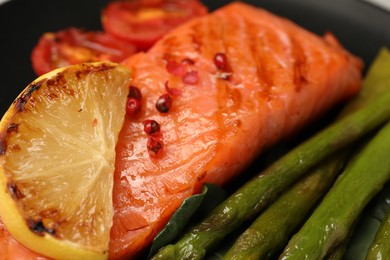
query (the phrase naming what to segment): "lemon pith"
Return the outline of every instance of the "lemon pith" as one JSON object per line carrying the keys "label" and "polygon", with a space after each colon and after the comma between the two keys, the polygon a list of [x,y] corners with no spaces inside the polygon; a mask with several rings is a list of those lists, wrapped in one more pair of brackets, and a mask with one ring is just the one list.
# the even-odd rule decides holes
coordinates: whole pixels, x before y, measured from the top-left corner
{"label": "lemon pith", "polygon": [[82,259],[103,259],[107,257],[109,236],[113,213],[112,196],[115,150],[118,135],[124,120],[125,106],[130,78],[130,72],[123,66],[111,63],[91,63],[72,66],[56,70],[40,77],[29,85],[14,102],[0,123],[0,215],[5,225],[14,238],[27,247],[52,258]]}

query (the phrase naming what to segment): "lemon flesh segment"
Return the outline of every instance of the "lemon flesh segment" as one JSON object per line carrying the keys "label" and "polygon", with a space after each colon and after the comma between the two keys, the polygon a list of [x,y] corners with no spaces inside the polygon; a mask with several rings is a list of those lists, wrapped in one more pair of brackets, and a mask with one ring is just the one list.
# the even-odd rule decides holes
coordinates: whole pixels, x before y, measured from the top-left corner
{"label": "lemon flesh segment", "polygon": [[112,196],[115,155],[115,145],[125,117],[125,107],[130,79],[130,72],[124,66],[112,63],[92,63],[71,66],[53,71],[40,77],[29,85],[13,103],[0,122],[0,215],[9,231],[17,241],[34,251],[56,259],[107,259],[110,232],[113,214]]}

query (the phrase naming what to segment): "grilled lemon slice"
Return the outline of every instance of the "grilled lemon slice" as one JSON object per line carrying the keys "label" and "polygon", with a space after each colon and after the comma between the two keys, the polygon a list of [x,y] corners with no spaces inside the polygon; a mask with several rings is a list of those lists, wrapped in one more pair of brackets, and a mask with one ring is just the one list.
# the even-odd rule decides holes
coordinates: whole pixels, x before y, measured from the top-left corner
{"label": "grilled lemon slice", "polygon": [[9,231],[17,241],[34,251],[56,259],[107,259],[110,232],[113,214],[112,196],[115,153],[117,138],[125,117],[125,108],[130,78],[130,71],[123,66],[112,63],[90,63],[61,68],[40,77],[28,86],[13,103],[0,122],[0,215]]}

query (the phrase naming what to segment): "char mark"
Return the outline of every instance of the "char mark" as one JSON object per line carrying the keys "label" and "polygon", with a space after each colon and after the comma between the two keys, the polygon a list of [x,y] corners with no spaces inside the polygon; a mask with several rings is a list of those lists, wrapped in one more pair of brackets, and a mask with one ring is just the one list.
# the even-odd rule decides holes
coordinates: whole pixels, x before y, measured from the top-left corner
{"label": "char mark", "polygon": [[23,110],[24,107],[33,92],[40,88],[43,83],[43,81],[38,81],[40,82],[34,82],[31,84],[29,86],[22,94],[19,98],[17,98],[14,104],[18,112]]}
{"label": "char mark", "polygon": [[7,134],[13,133],[14,132],[18,132],[18,130],[19,124],[13,123],[11,123],[7,129]]}
{"label": "char mark", "polygon": [[7,188],[12,198],[16,200],[20,200],[20,199],[24,198],[24,196],[21,191],[20,191],[15,183],[8,183],[7,186]]}
{"label": "char mark", "polygon": [[4,155],[6,153],[6,149],[7,145],[5,144],[7,144],[5,139],[4,137],[0,137],[0,156]]}
{"label": "char mark", "polygon": [[31,219],[30,218],[27,222],[28,226],[32,232],[33,231],[36,234],[42,236],[45,234],[43,233],[47,233],[51,235],[55,235],[55,229],[50,228],[46,228],[41,220],[36,221]]}

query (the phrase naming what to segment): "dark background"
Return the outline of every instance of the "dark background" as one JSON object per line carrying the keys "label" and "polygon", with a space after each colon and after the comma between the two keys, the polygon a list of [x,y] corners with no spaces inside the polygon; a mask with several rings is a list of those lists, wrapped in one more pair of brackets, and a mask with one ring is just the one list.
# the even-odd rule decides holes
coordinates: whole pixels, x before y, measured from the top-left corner
{"label": "dark background", "polygon": [[[49,31],[56,31],[72,26],[91,30],[100,28],[100,13],[103,7],[107,4],[108,0],[12,0],[0,6],[0,114],[4,113],[14,99],[36,76],[31,68],[30,54],[33,47],[42,33]],[[379,48],[386,45],[390,47],[390,14],[386,12],[359,0],[253,0],[248,2],[263,7],[275,13],[289,18],[304,27],[321,35],[327,31],[332,31],[351,52],[360,56],[368,63],[373,59]],[[211,10],[231,1],[215,0],[209,0],[207,4]]]}

